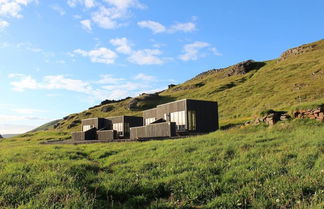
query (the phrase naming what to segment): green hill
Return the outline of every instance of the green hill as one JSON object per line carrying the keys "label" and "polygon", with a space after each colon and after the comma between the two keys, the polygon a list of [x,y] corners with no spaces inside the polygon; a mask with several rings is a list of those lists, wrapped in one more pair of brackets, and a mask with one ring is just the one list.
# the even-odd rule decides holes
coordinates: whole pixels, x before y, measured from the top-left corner
{"label": "green hill", "polygon": [[104,101],[102,104],[80,113],[70,115],[59,121],[55,127],[57,130],[70,131],[79,130],[80,121],[85,118],[114,116],[121,115],[141,115],[141,111],[153,107],[158,104],[185,98],[210,100],[219,102],[220,121],[223,125],[245,121],[265,110],[269,109],[290,111],[295,108],[302,107],[324,103],[324,39],[320,41],[294,48],[284,52],[280,58],[268,61],[257,62],[253,61],[247,61],[222,69],[218,69],[210,70],[201,74],[190,80],[176,86],[153,95],[143,95],[136,98],[129,98],[119,101]]}
{"label": "green hill", "polygon": [[34,209],[53,208],[140,209],[144,208],[159,209],[181,209],[250,208],[254,209],[309,208],[319,209],[324,207],[324,123],[308,119],[298,119],[282,121],[272,126],[260,125],[221,130],[205,135],[174,140],[112,143],[81,145],[56,144],[51,145],[39,144],[48,140],[64,140],[70,138],[70,132],[78,129],[82,118],[128,114],[133,115],[141,115],[141,111],[159,104],[183,98],[205,99],[218,101],[220,106],[220,119],[223,125],[244,121],[267,109],[284,110],[313,107],[324,103],[324,39],[317,42],[289,50],[278,59],[264,62],[246,61],[227,68],[207,71],[184,83],[153,95],[145,94],[135,98],[128,98],[118,101],[106,101],[81,113],[70,115],[61,120],[46,124],[36,131],[7,139],[0,139],[0,208],[30,208]]}

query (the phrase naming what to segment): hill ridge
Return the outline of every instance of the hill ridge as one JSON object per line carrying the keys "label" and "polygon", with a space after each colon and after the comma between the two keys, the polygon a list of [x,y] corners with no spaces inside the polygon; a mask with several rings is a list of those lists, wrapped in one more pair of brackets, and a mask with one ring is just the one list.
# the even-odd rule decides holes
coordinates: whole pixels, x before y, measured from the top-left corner
{"label": "hill ridge", "polygon": [[140,116],[142,110],[148,109],[157,105],[184,98],[210,100],[219,102],[220,122],[224,124],[229,123],[248,120],[263,111],[268,109],[283,110],[288,111],[299,106],[315,105],[324,103],[324,60],[324,39],[315,42],[295,47],[284,51],[280,57],[269,61],[261,61],[247,60],[228,67],[209,70],[201,73],[191,79],[150,96],[141,95],[133,98],[128,97],[117,101],[111,100],[106,100],[97,105],[82,112],[69,115],[65,117],[52,126],[46,129],[54,129],[68,131],[73,131],[79,129],[81,119],[95,117],[103,117],[123,115],[129,115]]}

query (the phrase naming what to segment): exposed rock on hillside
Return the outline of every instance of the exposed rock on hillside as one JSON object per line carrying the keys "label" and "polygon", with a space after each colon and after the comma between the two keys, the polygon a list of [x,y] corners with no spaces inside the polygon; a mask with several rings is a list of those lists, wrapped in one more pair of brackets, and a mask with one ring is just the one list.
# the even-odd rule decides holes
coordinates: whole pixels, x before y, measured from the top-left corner
{"label": "exposed rock on hillside", "polygon": [[145,102],[147,107],[151,106],[155,106],[154,105],[150,105],[150,103],[157,101],[162,98],[161,97],[158,93],[150,94],[149,94],[144,93],[139,96],[132,99],[130,101],[127,105],[127,108],[130,110],[135,110],[142,109],[143,107],[143,103]]}
{"label": "exposed rock on hillside", "polygon": [[278,122],[286,120],[291,119],[291,117],[287,112],[281,111],[267,110],[269,111],[266,111],[261,114],[262,116],[255,119],[255,120],[248,121],[243,125],[258,125],[262,123],[264,123],[268,125],[273,125]]}
{"label": "exposed rock on hillside", "polygon": [[109,112],[113,110],[114,108],[114,106],[110,105],[108,105],[101,108],[102,113],[103,112]]}
{"label": "exposed rock on hillside", "polygon": [[72,114],[72,115],[65,116],[63,119],[63,120],[67,120],[72,119],[77,116],[76,114]]}
{"label": "exposed rock on hillside", "polygon": [[1,134],[0,135],[0,139],[3,138]]}
{"label": "exposed rock on hillside", "polygon": [[312,45],[306,44],[308,45],[304,45],[290,49],[286,51],[281,55],[279,60],[281,61],[287,59],[289,57],[303,54],[312,50],[316,47],[316,44],[310,44]]}
{"label": "exposed rock on hillside", "polygon": [[324,122],[324,106],[316,108],[311,109],[303,110],[301,110],[295,111],[293,114],[295,118],[304,118],[315,119],[319,121]]}
{"label": "exposed rock on hillside", "polygon": [[79,125],[80,123],[81,125],[81,120],[75,120],[70,123],[72,124],[69,124],[67,128],[69,129]]}
{"label": "exposed rock on hillside", "polygon": [[126,97],[126,98],[118,100],[109,100],[109,99],[102,101],[99,105],[95,105],[95,106],[89,108],[89,110],[102,106],[108,104],[116,103],[124,101],[131,98],[132,97]]}
{"label": "exposed rock on hillside", "polygon": [[227,68],[215,69],[210,70],[197,75],[197,76],[192,79],[198,79],[202,77],[216,73],[222,73],[224,74],[223,77],[227,77],[235,75],[242,75],[247,73],[251,71],[251,70],[258,69],[265,65],[263,62],[256,62],[253,60],[248,60],[239,63],[235,65],[231,66]]}
{"label": "exposed rock on hillside", "polygon": [[179,86],[173,87],[172,90],[174,92],[183,90],[187,90],[199,88],[205,85],[203,82],[198,82],[200,83],[192,84],[193,85]]}

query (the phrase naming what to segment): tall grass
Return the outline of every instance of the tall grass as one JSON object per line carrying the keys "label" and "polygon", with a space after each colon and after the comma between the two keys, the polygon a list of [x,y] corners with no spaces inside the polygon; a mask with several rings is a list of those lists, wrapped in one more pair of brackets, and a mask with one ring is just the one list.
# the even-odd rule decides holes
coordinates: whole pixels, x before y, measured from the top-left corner
{"label": "tall grass", "polygon": [[64,137],[56,132],[42,132],[34,135],[0,141],[0,208],[7,208],[193,208],[322,208],[324,200],[324,125],[315,121],[305,120],[295,120],[291,122],[281,122],[272,127],[259,126],[220,131],[207,135],[183,139],[159,141],[79,145],[40,145],[38,141],[46,138]]}

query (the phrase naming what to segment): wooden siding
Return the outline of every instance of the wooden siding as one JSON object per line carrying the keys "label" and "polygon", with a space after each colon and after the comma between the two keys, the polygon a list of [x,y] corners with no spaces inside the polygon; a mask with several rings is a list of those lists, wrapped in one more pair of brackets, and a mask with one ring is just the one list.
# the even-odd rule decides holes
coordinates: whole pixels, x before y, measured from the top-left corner
{"label": "wooden siding", "polygon": [[89,118],[91,119],[86,119],[82,120],[82,128],[85,125],[91,125],[97,129],[99,130],[102,129],[109,129],[111,127],[109,121],[107,119],[103,118]]}
{"label": "wooden siding", "polygon": [[117,132],[114,130],[104,130],[100,131],[97,131],[97,139],[100,140],[110,140],[117,139]]}
{"label": "wooden siding", "polygon": [[176,126],[175,128],[175,123],[167,122],[163,122],[165,123],[152,124],[142,127],[135,127],[130,129],[130,139],[150,138],[168,137],[175,136],[176,133],[175,132]]}
{"label": "wooden siding", "polygon": [[210,132],[215,131],[219,128],[218,115],[218,106],[217,102],[199,100],[186,99],[159,105],[153,109],[147,110],[143,112],[143,116],[144,120],[148,118],[153,118],[153,117],[157,119],[164,118],[164,114],[168,114],[174,112],[185,111],[185,128],[188,132],[188,111],[193,109],[196,113],[196,132]]}
{"label": "wooden siding", "polygon": [[196,112],[196,132],[211,132],[215,131],[219,128],[218,115],[218,106],[217,102],[204,101],[198,100],[187,100],[187,109],[188,111],[192,110]]}
{"label": "wooden siding", "polygon": [[72,133],[72,138],[74,141],[91,140],[95,140],[97,139],[96,128],[93,128],[89,130],[84,132],[76,132]]}
{"label": "wooden siding", "polygon": [[156,114],[157,108],[152,108],[154,109],[150,109],[143,111],[143,119],[145,120],[147,118],[151,118],[156,117]]}

